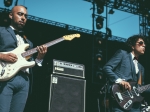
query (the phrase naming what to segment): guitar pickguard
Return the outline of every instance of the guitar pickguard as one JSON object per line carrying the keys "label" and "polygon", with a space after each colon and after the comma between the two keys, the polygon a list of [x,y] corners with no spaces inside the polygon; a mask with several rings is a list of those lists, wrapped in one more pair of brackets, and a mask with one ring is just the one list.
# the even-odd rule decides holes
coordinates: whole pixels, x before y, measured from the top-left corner
{"label": "guitar pickguard", "polygon": [[140,102],[144,99],[143,98],[140,94],[140,90],[143,91],[141,88],[140,86],[140,88],[138,87],[136,82],[129,82],[131,86],[131,91],[123,89],[121,85],[115,83],[112,87],[112,95],[122,109],[126,110],[130,110],[131,109],[133,104],[136,102]]}

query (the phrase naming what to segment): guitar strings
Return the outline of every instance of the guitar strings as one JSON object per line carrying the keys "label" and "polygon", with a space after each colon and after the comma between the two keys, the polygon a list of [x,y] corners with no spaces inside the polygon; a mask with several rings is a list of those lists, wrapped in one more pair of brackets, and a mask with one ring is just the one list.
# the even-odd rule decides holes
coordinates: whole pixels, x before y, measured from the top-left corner
{"label": "guitar strings", "polygon": [[[144,91],[145,91],[145,89],[149,89],[150,88],[149,85],[143,86],[144,89],[142,89],[142,87],[138,88],[138,93],[141,93]],[[125,91],[126,92],[121,93],[122,97],[123,95],[125,99],[127,97],[129,96],[129,92]],[[131,90],[130,93],[133,93],[130,95],[136,96],[134,95],[138,95],[133,91],[135,90]],[[139,91],[140,91],[141,92],[139,92]]]}
{"label": "guitar strings", "polygon": [[[123,98],[127,98],[128,96],[136,96],[137,95],[134,90],[130,90],[132,91],[127,92],[129,91],[122,92],[121,94]],[[138,92],[138,94],[143,92],[144,90],[145,92],[145,88],[146,89],[150,89],[150,86],[148,85],[142,87],[144,88],[143,90],[141,86],[140,88],[137,88]],[[140,91],[140,92],[139,93],[139,91]],[[130,94],[131,95],[129,95],[129,94]]]}
{"label": "guitar strings", "polygon": [[[135,91],[133,90],[132,90],[129,92],[126,91],[120,94],[124,97],[122,98],[127,98],[129,96],[135,96],[137,94],[133,92]],[[128,94],[131,93],[131,95]]]}

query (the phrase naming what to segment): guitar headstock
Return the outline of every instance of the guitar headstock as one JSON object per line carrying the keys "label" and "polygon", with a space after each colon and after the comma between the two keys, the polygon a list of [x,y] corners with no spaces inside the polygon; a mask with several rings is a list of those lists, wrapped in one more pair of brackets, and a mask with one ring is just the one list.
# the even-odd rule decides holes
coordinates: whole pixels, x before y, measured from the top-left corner
{"label": "guitar headstock", "polygon": [[78,39],[80,36],[80,34],[69,34],[71,35],[66,35],[62,37],[66,40],[71,40],[77,37]]}

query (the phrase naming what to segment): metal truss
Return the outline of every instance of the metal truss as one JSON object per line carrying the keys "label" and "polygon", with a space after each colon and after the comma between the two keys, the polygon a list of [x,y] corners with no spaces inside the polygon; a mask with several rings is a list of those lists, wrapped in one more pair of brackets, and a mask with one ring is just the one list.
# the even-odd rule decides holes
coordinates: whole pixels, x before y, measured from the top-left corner
{"label": "metal truss", "polygon": [[[138,14],[137,15],[139,14],[138,7],[139,7],[137,2],[135,2],[131,3],[130,0],[123,0],[121,4],[117,9],[122,11],[134,14]],[[110,1],[106,3],[106,7],[107,6],[111,8],[114,8],[114,0],[110,0]]]}
{"label": "metal truss", "polygon": [[140,25],[140,33],[146,36],[150,36],[149,34],[150,30],[150,26],[148,24],[147,17],[145,16],[140,15],[139,17]]}
{"label": "metal truss", "polygon": [[[139,7],[139,3],[135,2],[135,0],[132,1],[134,2],[132,2],[129,0],[122,0],[121,4],[119,4],[121,5],[116,8],[114,6],[114,0],[102,0],[106,2],[105,3],[104,5],[114,9],[116,9],[126,12],[138,15],[140,14],[140,11],[138,11]],[[94,0],[85,0],[83,1],[92,2],[93,4]]]}
{"label": "metal truss", "polygon": [[[48,24],[50,25],[59,27],[68,29],[69,30],[81,32],[88,34],[91,34],[92,36],[92,30],[90,30],[78,27],[66,24],[54,21],[45,19],[30,15],[29,14],[27,18],[30,20],[33,20],[34,21],[43,23]],[[123,43],[126,39],[120,37],[114,36],[113,35],[111,39],[110,37],[110,40],[115,41],[121,41],[122,42],[123,40]],[[1,14],[4,10],[5,11],[9,12],[10,10],[2,8],[0,8],[0,12]],[[94,33],[97,33],[97,31],[94,31]],[[103,34],[105,34],[104,32]]]}
{"label": "metal truss", "polygon": [[[146,17],[145,12],[150,11],[150,9],[144,7],[144,9],[140,9],[140,3],[136,1],[138,0],[121,0],[121,4],[118,4],[120,5],[116,8],[114,5],[115,3],[114,1],[116,0],[103,0],[105,4],[104,5],[113,9],[115,9],[129,13],[136,14],[134,15],[139,15],[139,29],[140,27],[139,31],[141,35],[142,34],[146,36],[148,35],[148,31],[150,31],[150,26],[148,26],[146,19]],[[83,1],[92,2],[93,4],[94,0],[85,0]],[[144,3],[144,0],[143,1]]]}
{"label": "metal truss", "polygon": [[10,10],[5,8],[0,8],[0,13],[5,12],[3,11],[10,12]]}
{"label": "metal truss", "polygon": [[[85,33],[93,35],[92,34],[92,30],[90,30],[78,27],[66,24],[57,22],[55,21],[45,19],[33,16],[29,15],[28,18],[30,20],[31,20],[43,23],[55,26],[63,28],[67,28],[69,30],[81,32]],[[126,40],[126,39],[119,37],[115,36],[111,36],[113,37],[109,38],[109,40],[116,41],[125,42]],[[99,32],[98,31],[94,31],[95,34]],[[103,34],[105,34],[104,32]]]}

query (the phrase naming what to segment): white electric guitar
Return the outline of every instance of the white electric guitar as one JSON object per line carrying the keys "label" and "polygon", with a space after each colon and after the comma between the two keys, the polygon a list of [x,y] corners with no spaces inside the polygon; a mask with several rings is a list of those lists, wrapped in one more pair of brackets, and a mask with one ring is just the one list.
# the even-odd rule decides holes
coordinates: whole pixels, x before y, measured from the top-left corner
{"label": "white electric guitar", "polygon": [[[10,79],[14,76],[15,76],[17,72],[21,70],[26,68],[30,68],[34,66],[35,65],[35,61],[27,61],[31,56],[33,54],[37,52],[38,52],[37,49],[38,48],[34,48],[27,51],[25,51],[29,46],[29,44],[23,44],[21,45],[15,49],[9,52],[0,52],[5,54],[9,53],[13,53],[17,55],[18,59],[15,63],[11,63],[5,62],[0,60],[0,81],[5,81]],[[73,34],[69,35],[66,35],[62,37],[52,41],[45,44],[43,45],[46,45],[48,47],[60,42],[64,40],[71,40],[75,38],[75,37],[79,38],[80,36],[80,34]]]}

